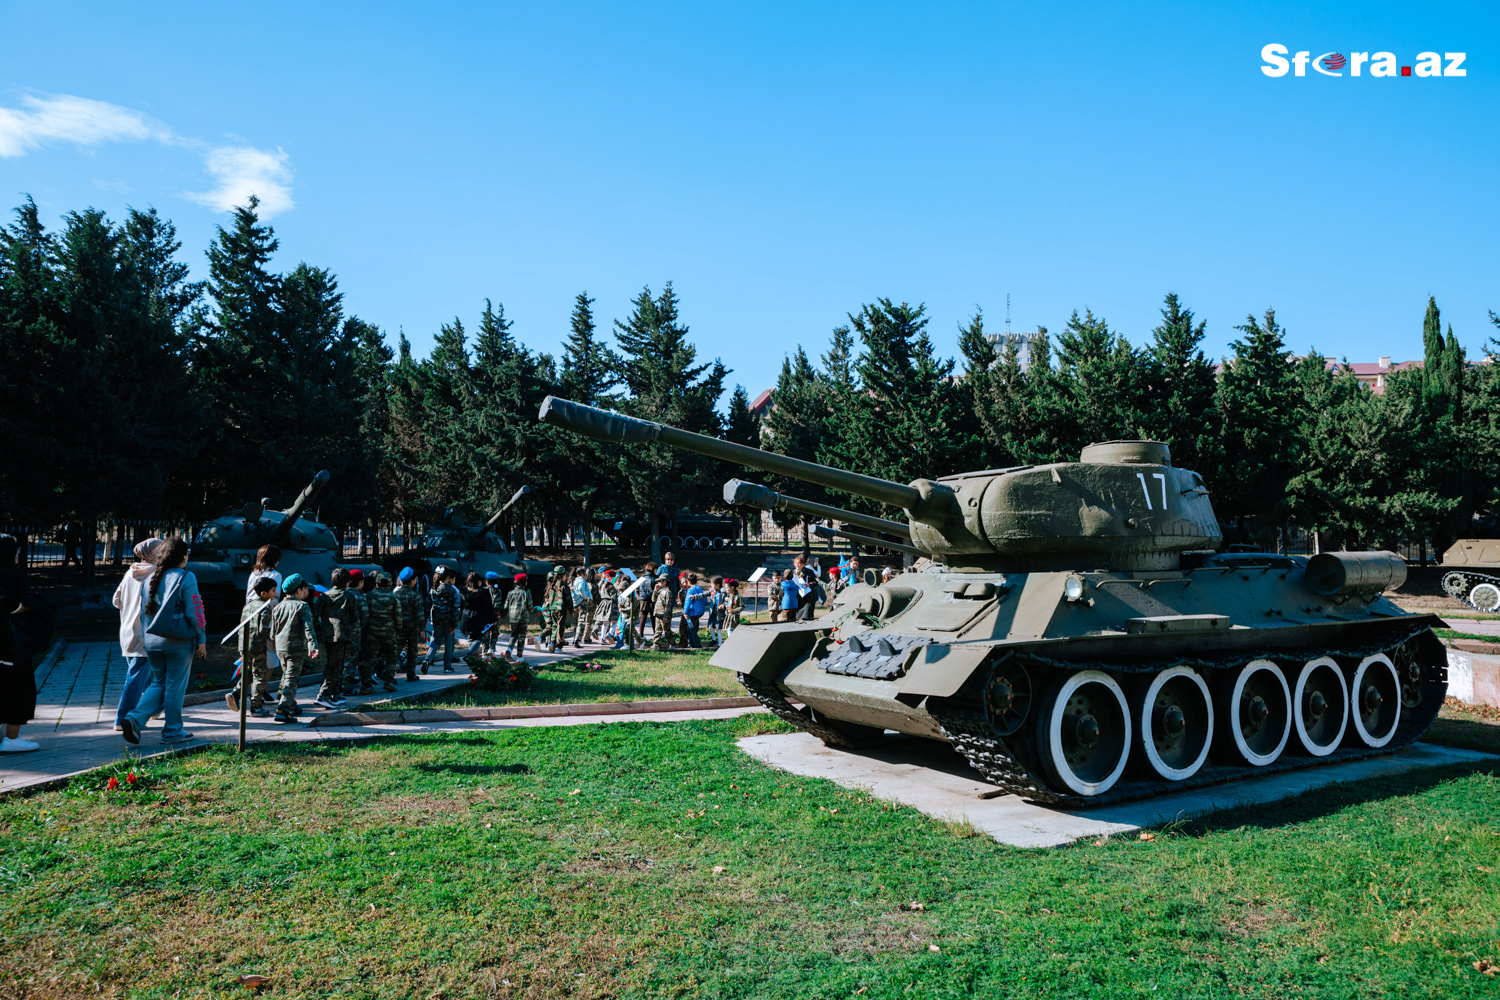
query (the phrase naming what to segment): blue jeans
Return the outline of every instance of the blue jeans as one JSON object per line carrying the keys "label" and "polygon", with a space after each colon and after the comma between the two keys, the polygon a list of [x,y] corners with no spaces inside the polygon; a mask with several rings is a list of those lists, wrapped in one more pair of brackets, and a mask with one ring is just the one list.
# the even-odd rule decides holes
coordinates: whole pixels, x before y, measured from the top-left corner
{"label": "blue jeans", "polygon": [[190,675],[193,657],[196,649],[195,644],[187,642],[164,649],[146,651],[150,669],[150,681],[138,704],[127,716],[138,730],[143,730],[150,719],[158,710],[164,710],[165,716],[161,735],[164,740],[184,734],[181,716],[185,691]]}
{"label": "blue jeans", "polygon": [[429,652],[423,662],[430,665],[440,646],[444,649],[443,665],[445,669],[451,667],[455,642],[455,629],[450,628],[445,630],[435,630],[429,645]]}
{"label": "blue jeans", "polygon": [[119,727],[126,714],[136,708],[149,684],[151,675],[148,657],[144,655],[124,657],[127,663],[124,688],[119,699],[114,724]]}
{"label": "blue jeans", "polygon": [[683,616],[687,626],[685,630],[688,640],[689,645],[693,648],[702,648],[699,634],[700,628],[700,620],[701,616]]}

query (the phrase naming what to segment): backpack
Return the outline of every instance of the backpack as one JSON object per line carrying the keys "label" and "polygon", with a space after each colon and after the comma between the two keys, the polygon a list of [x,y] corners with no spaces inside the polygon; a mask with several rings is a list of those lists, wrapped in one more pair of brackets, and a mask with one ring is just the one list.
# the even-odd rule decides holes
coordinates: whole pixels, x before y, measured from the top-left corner
{"label": "backpack", "polygon": [[699,593],[688,596],[684,609],[684,613],[690,617],[698,617],[705,613],[707,602],[704,594],[700,589]]}

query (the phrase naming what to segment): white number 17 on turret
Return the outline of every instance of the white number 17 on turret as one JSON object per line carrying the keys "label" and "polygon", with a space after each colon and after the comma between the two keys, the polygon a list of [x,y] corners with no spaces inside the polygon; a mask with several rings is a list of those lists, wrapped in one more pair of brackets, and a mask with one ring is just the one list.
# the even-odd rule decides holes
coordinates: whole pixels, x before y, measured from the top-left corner
{"label": "white number 17 on turret", "polygon": [[[1165,475],[1161,473],[1154,473],[1151,477],[1159,481],[1161,489],[1161,510],[1167,510],[1167,495],[1165,479]],[[1137,477],[1141,484],[1148,510],[1154,510],[1145,474],[1137,472]]]}

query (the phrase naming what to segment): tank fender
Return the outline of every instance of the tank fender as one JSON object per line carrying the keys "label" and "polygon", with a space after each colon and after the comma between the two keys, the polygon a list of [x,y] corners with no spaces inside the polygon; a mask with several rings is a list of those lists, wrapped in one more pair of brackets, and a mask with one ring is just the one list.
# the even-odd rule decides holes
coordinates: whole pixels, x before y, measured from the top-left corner
{"label": "tank fender", "polygon": [[1075,574],[1064,572],[1039,572],[1026,575],[1011,626],[1009,638],[1040,638],[1044,636],[1055,615],[1065,599],[1065,586],[1067,579]]}
{"label": "tank fender", "polygon": [[740,626],[709,660],[710,665],[732,670],[762,681],[774,681],[780,678],[789,668],[809,654],[819,637],[819,630],[807,628],[787,628],[775,626]]}
{"label": "tank fender", "polygon": [[952,697],[996,649],[993,644],[966,643],[954,645],[943,645],[935,643],[920,647],[905,675],[897,683],[897,696],[907,695]]}
{"label": "tank fender", "polygon": [[188,561],[186,568],[193,573],[200,587],[224,585],[234,587],[234,581],[228,564],[221,562],[204,562]]}

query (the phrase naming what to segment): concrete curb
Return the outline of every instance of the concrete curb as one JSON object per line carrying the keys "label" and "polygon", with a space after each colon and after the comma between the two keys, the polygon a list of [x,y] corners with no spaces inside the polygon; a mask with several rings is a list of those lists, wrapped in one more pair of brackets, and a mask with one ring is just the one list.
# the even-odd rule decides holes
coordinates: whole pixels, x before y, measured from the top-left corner
{"label": "concrete curb", "polygon": [[[238,690],[237,686],[193,693],[186,695],[183,702],[185,707],[222,701],[227,694]],[[300,674],[298,688],[321,684],[323,674],[319,672],[314,674]],[[268,691],[273,692],[280,692],[280,678],[268,682]]]}
{"label": "concrete curb", "polygon": [[434,722],[632,714],[643,714],[750,707],[756,707],[761,703],[750,697],[701,698],[615,703],[498,706],[487,708],[457,709],[418,709],[398,711],[331,713],[311,719],[307,725],[318,728],[344,726],[420,724]]}

